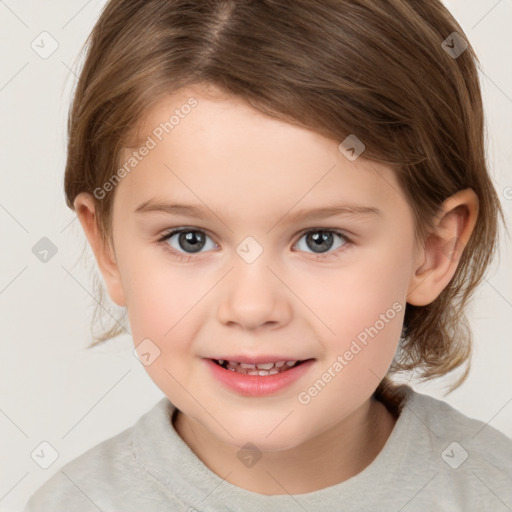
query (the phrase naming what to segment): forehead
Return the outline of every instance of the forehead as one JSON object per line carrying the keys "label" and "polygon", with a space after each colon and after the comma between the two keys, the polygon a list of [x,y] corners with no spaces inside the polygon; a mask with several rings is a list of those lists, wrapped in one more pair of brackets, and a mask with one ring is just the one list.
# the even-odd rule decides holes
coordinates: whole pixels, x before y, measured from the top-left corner
{"label": "forehead", "polygon": [[[295,207],[305,208],[327,202],[358,202],[384,209],[404,199],[391,168],[360,158],[350,162],[338,149],[339,141],[329,139],[313,131],[266,116],[240,99],[220,93],[215,90],[196,86],[183,89],[162,99],[147,115],[139,130],[141,145],[134,148],[125,148],[121,155],[121,166],[136,154],[135,164],[119,186],[119,200],[126,205],[128,198],[131,206],[156,197],[197,203],[204,198],[213,203],[230,201],[231,205],[240,212],[247,203],[278,206],[281,210]],[[143,145],[151,149],[143,152]]]}

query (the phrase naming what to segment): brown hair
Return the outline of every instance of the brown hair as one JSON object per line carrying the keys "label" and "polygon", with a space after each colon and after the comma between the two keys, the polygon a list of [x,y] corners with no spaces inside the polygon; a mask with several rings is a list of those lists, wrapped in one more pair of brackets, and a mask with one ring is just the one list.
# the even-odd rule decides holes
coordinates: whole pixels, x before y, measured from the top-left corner
{"label": "brown hair", "polygon": [[[488,173],[484,142],[484,116],[475,55],[471,44],[458,56],[449,53],[444,42],[456,31],[461,42],[466,40],[463,30],[439,0],[402,0],[109,0],[87,41],[87,55],[78,81],[68,121],[69,141],[65,180],[66,201],[70,209],[78,192],[92,192],[109,180],[120,166],[120,149],[136,145],[138,130],[149,111],[160,99],[187,85],[206,83],[243,99],[266,115],[302,126],[340,142],[353,133],[365,144],[364,158],[394,166],[403,194],[413,209],[417,238],[424,241],[445,198],[470,186],[479,197],[479,213],[475,229],[463,253],[453,279],[434,302],[422,307],[407,304],[400,347],[387,376],[400,371],[418,369],[421,379],[439,377],[466,363],[466,370],[451,389],[458,387],[468,376],[472,339],[464,309],[493,257],[498,243],[498,214],[504,214]],[[114,192],[95,202],[99,228],[105,242],[111,243],[111,215]],[[118,324],[96,338],[91,347],[122,333]],[[389,396],[391,380],[386,376],[374,396]]]}

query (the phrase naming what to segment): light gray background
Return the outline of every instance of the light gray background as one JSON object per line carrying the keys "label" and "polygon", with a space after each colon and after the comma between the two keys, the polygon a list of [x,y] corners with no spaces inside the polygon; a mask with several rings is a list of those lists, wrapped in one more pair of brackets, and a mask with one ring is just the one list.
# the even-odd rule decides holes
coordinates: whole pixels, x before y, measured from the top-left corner
{"label": "light gray background", "polygon": [[[90,269],[80,257],[86,241],[75,215],[65,205],[62,185],[65,159],[67,113],[79,65],[78,53],[106,1],[50,0],[44,1],[0,0],[0,68],[1,158],[0,215],[2,242],[0,276],[1,339],[0,382],[0,511],[20,510],[32,492],[67,462],[107,438],[129,427],[162,396],[132,353],[132,340],[127,334],[101,348],[87,351],[94,302]],[[512,437],[512,386],[510,369],[512,360],[512,301],[510,240],[503,238],[500,261],[496,260],[472,306],[471,322],[475,338],[475,352],[471,374],[463,386],[443,399],[466,414],[485,421]],[[512,94],[511,48],[512,2],[508,0],[452,0],[445,2],[463,28],[482,61],[481,79],[487,116],[489,162],[507,217],[511,218],[512,200],[511,144]],[[43,440],[49,442],[60,455],[48,469],[42,469],[30,456]],[[31,43],[45,30],[59,43],[56,51],[44,60],[31,48]],[[35,257],[31,248],[44,236],[57,245],[58,253],[45,264]],[[413,382],[416,390],[442,398],[446,380],[422,385]]]}

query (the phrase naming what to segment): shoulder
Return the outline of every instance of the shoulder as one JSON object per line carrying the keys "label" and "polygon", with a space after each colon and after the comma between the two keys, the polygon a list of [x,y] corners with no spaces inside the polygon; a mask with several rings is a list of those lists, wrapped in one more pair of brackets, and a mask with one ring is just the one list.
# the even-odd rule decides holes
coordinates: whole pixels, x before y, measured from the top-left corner
{"label": "shoulder", "polygon": [[122,478],[120,468],[132,473],[134,464],[132,459],[133,455],[131,436],[132,427],[113,437],[101,442],[84,453],[66,464],[60,469],[40,487],[36,491],[31,497],[26,506],[25,512],[52,511],[62,511],[72,509],[79,512],[99,509],[103,508],[99,502],[104,500],[101,491],[113,486],[119,488],[119,482]]}
{"label": "shoulder", "polygon": [[403,432],[408,453],[414,458],[416,465],[422,467],[421,477],[427,481],[427,476],[431,479],[428,486],[431,490],[424,490],[425,495],[434,492],[443,497],[446,503],[464,504],[464,510],[482,510],[486,509],[505,510],[504,504],[512,504],[512,440],[504,434],[487,423],[465,415],[446,402],[410,389],[402,410],[407,427]]}
{"label": "shoulder", "polygon": [[66,464],[33,493],[26,505],[24,512],[54,512],[72,510],[76,512],[85,512],[111,509],[120,503],[126,502],[130,493],[135,492],[134,482],[143,485],[151,480],[137,460],[134,448],[134,433],[143,419],[148,420],[166,405],[163,399],[138,420],[136,424],[116,435],[96,445],[81,455]]}
{"label": "shoulder", "polygon": [[470,452],[476,458],[482,458],[506,472],[512,476],[512,440],[503,433],[499,431],[486,422],[467,416],[446,402],[424,394],[413,391],[405,404],[412,411],[431,433],[434,438],[440,443],[457,443]]}

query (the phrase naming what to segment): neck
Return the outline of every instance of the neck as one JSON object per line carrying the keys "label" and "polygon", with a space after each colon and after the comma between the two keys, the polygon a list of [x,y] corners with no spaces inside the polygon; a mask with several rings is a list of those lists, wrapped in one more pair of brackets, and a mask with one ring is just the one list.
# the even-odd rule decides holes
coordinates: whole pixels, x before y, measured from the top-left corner
{"label": "neck", "polygon": [[240,464],[234,464],[239,448],[222,442],[215,437],[202,425],[178,411],[174,418],[174,427],[182,439],[210,470],[230,483],[250,491],[266,495],[297,494],[312,492],[345,481],[359,473],[371,463],[383,448],[396,423],[396,419],[381,402],[370,398],[347,418],[327,431],[292,449],[280,451],[266,451],[256,465],[247,468]]}

